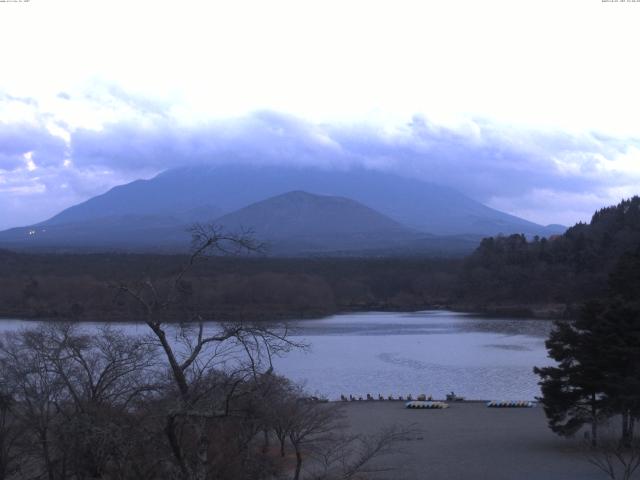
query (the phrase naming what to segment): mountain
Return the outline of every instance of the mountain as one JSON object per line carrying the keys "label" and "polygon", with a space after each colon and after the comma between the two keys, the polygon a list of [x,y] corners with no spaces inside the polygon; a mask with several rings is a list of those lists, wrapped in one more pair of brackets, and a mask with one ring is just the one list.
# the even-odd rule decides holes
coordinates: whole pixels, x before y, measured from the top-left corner
{"label": "mountain", "polygon": [[187,225],[176,218],[150,215],[128,214],[106,216],[93,219],[78,220],[67,223],[40,224],[28,227],[20,227],[0,232],[0,245],[10,248],[78,249],[87,250],[117,249],[135,251],[151,249],[155,250],[179,247],[184,248],[188,243],[189,236],[186,232]]}
{"label": "mountain", "polygon": [[103,194],[67,209],[41,224],[47,226],[128,214],[166,216],[185,220],[185,213],[206,206],[218,213],[230,213],[256,202],[291,191],[304,191],[315,194],[350,198],[371,208],[409,228],[436,235],[489,235],[517,233],[546,236],[564,232],[564,226],[542,226],[488,207],[450,188],[387,172],[356,168],[348,170],[327,170],[319,168],[284,166],[232,165],[188,167],[168,170],[149,180],[139,180],[114,188]]}
{"label": "mountain", "polygon": [[245,228],[251,228],[258,239],[268,242],[271,251],[286,252],[306,250],[310,252],[352,250],[360,250],[401,246],[426,235],[408,228],[370,208],[348,198],[313,194],[301,191],[293,191],[255,203],[217,219],[216,223],[222,226],[228,231],[239,231]]}
{"label": "mountain", "polygon": [[[435,236],[411,229],[368,207],[348,198],[313,194],[301,191],[293,191],[260,201],[214,220],[229,233],[240,233],[251,229],[253,238],[266,245],[266,253],[281,256],[319,255],[352,256],[387,256],[408,255],[457,256],[469,253],[479,244],[481,236]],[[182,218],[135,214],[126,214],[60,223],[43,224],[0,232],[0,245],[23,249],[102,251],[107,250],[163,252],[185,251],[189,244],[188,223]],[[204,208],[203,213],[212,214],[212,208]]]}
{"label": "mountain", "polygon": [[254,230],[259,238],[271,245],[271,252],[279,255],[317,253],[380,255],[428,254],[445,255],[471,253],[483,236],[515,232],[533,236],[546,236],[564,231],[562,226],[542,226],[487,207],[452,189],[390,173],[363,169],[337,170],[272,166],[227,165],[184,168],[169,170],[149,180],[140,180],[118,187],[70,208],[39,224],[0,232],[0,246],[16,248],[152,251],[173,251],[186,249],[189,242],[188,226],[196,222],[221,224],[230,229],[248,228]]}
{"label": "mountain", "polygon": [[[347,198],[316,195],[300,191],[294,191],[266,199],[215,219],[215,223],[222,226],[229,232],[240,232],[251,228],[255,239],[268,244],[270,253],[287,254],[313,253],[334,251],[339,252],[381,248],[402,247],[427,235],[407,228],[370,208]],[[190,222],[216,215],[217,210],[211,206],[181,211],[180,218],[147,214],[116,214],[95,218],[74,218],[66,222],[46,222],[36,226],[13,229],[0,233],[0,243],[36,247],[143,250],[183,250],[187,248],[190,240],[188,229]]]}

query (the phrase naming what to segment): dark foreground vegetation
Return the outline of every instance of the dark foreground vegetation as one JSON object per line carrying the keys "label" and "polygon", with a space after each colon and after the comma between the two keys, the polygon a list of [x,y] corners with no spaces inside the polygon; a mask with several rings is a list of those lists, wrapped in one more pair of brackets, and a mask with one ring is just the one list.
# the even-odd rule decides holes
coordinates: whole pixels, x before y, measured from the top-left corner
{"label": "dark foreground vegetation", "polygon": [[[533,369],[541,378],[542,402],[551,430],[562,436],[573,436],[586,426],[590,429],[584,434],[590,445],[588,459],[611,478],[629,479],[640,466],[640,435],[636,426],[640,416],[640,247],[635,252],[622,254],[610,275],[606,294],[585,303],[578,318],[571,321],[557,321],[546,344],[550,357],[557,361],[555,366]],[[619,427],[611,428],[612,422],[619,423]]]}
{"label": "dark foreground vegetation", "polygon": [[[207,318],[189,302],[184,278],[208,251],[227,251],[229,247],[253,250],[252,239],[226,236],[220,232],[200,230],[194,237],[194,252],[173,276],[171,282],[157,283],[150,279],[114,284],[114,290],[137,306],[149,334],[135,337],[105,326],[99,334],[85,335],[78,324],[48,322],[35,328],[5,335],[0,344],[0,480],[46,479],[53,480],[108,479],[180,479],[184,480],[308,478],[341,479],[360,478],[376,458],[390,452],[395,442],[409,431],[393,427],[367,435],[347,435],[341,424],[342,416],[338,407],[306,396],[301,388],[274,374],[271,359],[294,348],[305,348],[288,338],[286,326],[235,322],[204,326]],[[165,312],[183,311],[189,323],[165,324]]]}
{"label": "dark foreground vegetation", "polygon": [[[522,235],[500,236],[485,239],[473,254],[463,259],[437,259],[417,257],[307,258],[239,257],[211,257],[194,267],[182,280],[182,295],[189,308],[205,312],[208,318],[268,319],[319,316],[341,311],[386,309],[413,310],[442,306],[477,311],[514,314],[568,317],[577,315],[579,304],[606,293],[608,276],[620,258],[640,246],[640,198],[634,198],[596,212],[590,224],[577,224],[561,236],[528,240]],[[143,313],[132,299],[118,295],[114,285],[150,278],[160,284],[170,282],[187,257],[178,255],[90,254],[35,254],[0,251],[0,316],[18,318],[54,318],[74,320],[132,320]],[[184,318],[184,311],[165,311],[165,315],[176,320]]]}
{"label": "dark foreground vegetation", "polygon": [[483,304],[509,304],[546,303],[579,304],[606,293],[608,276],[624,254],[635,252],[640,246],[640,197],[634,197],[615,206],[602,209],[594,214],[589,224],[580,223],[570,228],[562,235],[528,241],[521,235],[485,239],[471,257],[465,261],[460,279],[460,287],[468,301]]}
{"label": "dark foreground vegetation", "polygon": [[202,336],[196,330],[180,329],[166,334],[176,336],[177,344],[163,349],[163,334],[137,337],[126,336],[116,329],[104,328],[99,335],[85,336],[75,325],[51,323],[33,330],[7,335],[0,344],[0,479],[198,479],[357,478],[378,457],[391,452],[394,445],[407,431],[394,426],[368,435],[347,434],[339,407],[307,397],[299,387],[272,373],[265,358],[292,346],[278,331],[236,325]]}

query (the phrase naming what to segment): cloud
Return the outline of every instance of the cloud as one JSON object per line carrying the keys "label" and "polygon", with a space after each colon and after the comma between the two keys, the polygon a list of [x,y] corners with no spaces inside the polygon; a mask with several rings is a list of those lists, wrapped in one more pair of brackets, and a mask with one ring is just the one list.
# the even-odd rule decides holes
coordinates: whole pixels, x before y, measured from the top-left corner
{"label": "cloud", "polygon": [[142,126],[134,122],[125,122],[106,126],[102,131],[80,129],[74,133],[72,140],[73,156],[78,165],[100,165],[117,166],[123,169],[137,169],[143,167],[168,168],[176,166],[231,161],[278,163],[290,163],[316,165],[330,163],[332,158],[339,158],[344,161],[350,160],[333,140],[326,129],[290,116],[269,112],[258,112],[250,116],[222,121],[208,122],[193,126],[181,126],[170,120],[159,121],[149,126]]}
{"label": "cloud", "polygon": [[25,154],[30,157],[36,165],[51,166],[62,162],[66,156],[67,146],[64,141],[50,132],[44,127],[25,124],[10,124],[0,122],[0,170],[13,170],[25,164]]}
{"label": "cloud", "polygon": [[[221,120],[183,123],[172,116],[170,107],[114,89],[104,88],[106,93],[92,97],[99,107],[127,113],[116,116],[119,120],[102,122],[97,128],[72,128],[58,118],[52,123],[65,130],[62,136],[51,128],[52,119],[43,113],[30,123],[4,124],[0,130],[0,203],[11,206],[14,214],[0,213],[0,228],[42,220],[65,207],[102,192],[112,186],[139,178],[147,178],[165,169],[182,166],[232,162],[299,165],[326,168],[346,168],[362,166],[419,178],[454,187],[470,196],[497,208],[543,223],[568,223],[587,219],[594,209],[619,200],[620,191],[632,193],[640,180],[640,142],[636,139],[607,137],[596,133],[571,134],[555,131],[527,130],[482,119],[467,120],[455,126],[442,126],[418,115],[405,123],[392,126],[371,122],[353,124],[315,123],[293,116],[271,111],[259,111],[249,115]],[[73,97],[65,95],[58,101],[73,102]],[[29,168],[26,153],[36,168]]]}
{"label": "cloud", "polygon": [[80,130],[73,135],[72,146],[73,156],[78,165],[94,166],[99,165],[126,170],[145,168],[165,169],[181,165],[233,162],[306,165],[328,168],[347,168],[354,165],[392,171],[455,187],[483,201],[498,197],[513,197],[537,190],[565,191],[575,194],[588,191],[595,194],[629,180],[628,175],[640,177],[640,170],[629,172],[627,156],[637,156],[639,141],[612,141],[590,134],[573,136],[558,132],[525,131],[480,120],[470,121],[456,128],[437,126],[421,116],[390,130],[373,124],[342,125],[336,124],[315,124],[292,116],[263,111],[244,117],[184,127],[165,119],[149,126],[126,123],[108,125],[102,131]]}

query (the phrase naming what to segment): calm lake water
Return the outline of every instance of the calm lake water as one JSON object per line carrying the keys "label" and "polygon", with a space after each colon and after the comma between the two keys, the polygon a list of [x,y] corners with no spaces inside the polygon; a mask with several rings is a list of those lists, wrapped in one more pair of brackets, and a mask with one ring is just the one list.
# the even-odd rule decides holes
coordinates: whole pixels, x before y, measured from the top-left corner
{"label": "calm lake water", "polygon": [[[295,351],[274,361],[276,371],[304,384],[309,392],[335,399],[341,395],[416,395],[422,393],[440,398],[451,391],[471,399],[533,399],[540,394],[532,367],[550,364],[543,343],[551,327],[551,321],[518,319],[497,319],[446,311],[427,311],[411,313],[381,313],[375,312],[336,315],[322,319],[290,322],[296,339],[304,341],[310,345],[309,351]],[[18,320],[0,320],[0,332],[19,329],[34,323]],[[131,333],[146,334],[146,328],[140,324],[117,324]],[[98,324],[88,323],[86,327],[93,328]]]}

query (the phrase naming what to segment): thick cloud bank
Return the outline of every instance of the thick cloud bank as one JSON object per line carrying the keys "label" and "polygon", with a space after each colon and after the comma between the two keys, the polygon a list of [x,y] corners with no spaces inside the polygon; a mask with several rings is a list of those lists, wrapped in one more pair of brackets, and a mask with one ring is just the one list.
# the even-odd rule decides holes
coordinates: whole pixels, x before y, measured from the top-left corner
{"label": "thick cloud bank", "polygon": [[[571,134],[554,131],[535,131],[497,124],[483,119],[468,120],[453,126],[436,125],[420,115],[392,127],[373,122],[320,124],[272,111],[261,111],[238,118],[184,122],[166,105],[157,104],[111,89],[106,97],[82,99],[93,103],[90,109],[98,117],[94,124],[76,125],[50,113],[34,100],[5,96],[0,98],[2,109],[23,112],[0,124],[0,229],[40,221],[75,203],[102,192],[115,185],[177,166],[231,162],[308,165],[343,169],[355,165],[395,172],[450,186],[489,205],[540,223],[570,223],[588,218],[594,209],[635,193],[640,182],[640,140],[603,137],[595,133]],[[56,100],[72,113],[81,108],[67,94],[61,93]]]}

